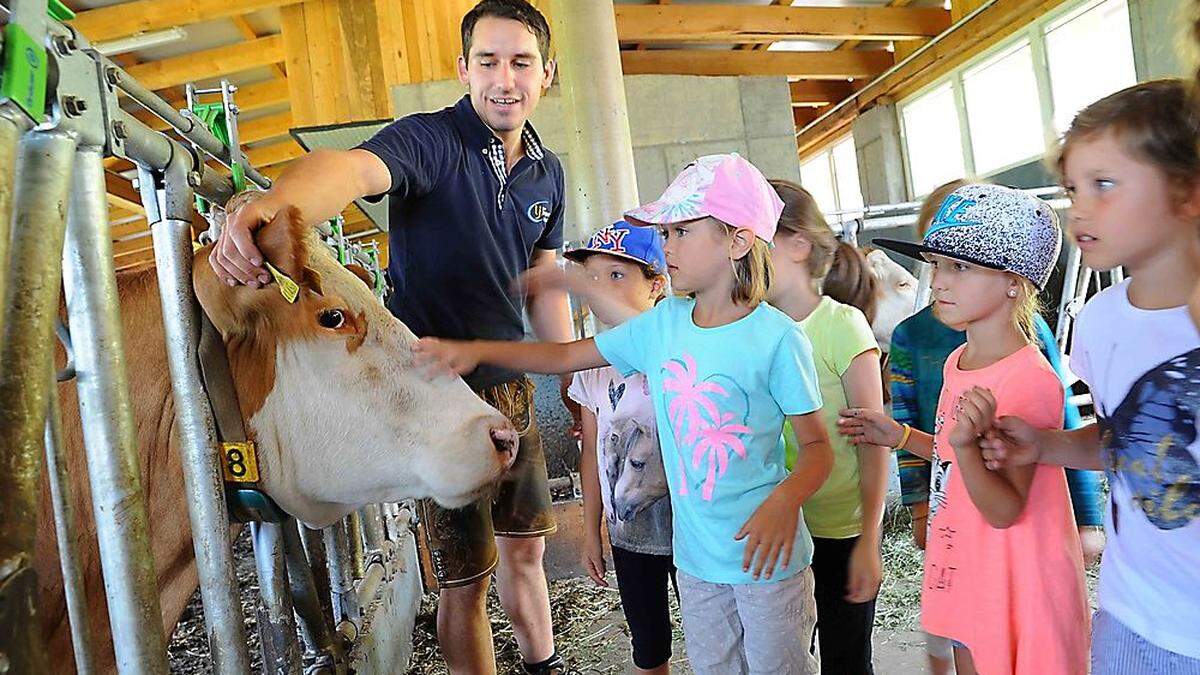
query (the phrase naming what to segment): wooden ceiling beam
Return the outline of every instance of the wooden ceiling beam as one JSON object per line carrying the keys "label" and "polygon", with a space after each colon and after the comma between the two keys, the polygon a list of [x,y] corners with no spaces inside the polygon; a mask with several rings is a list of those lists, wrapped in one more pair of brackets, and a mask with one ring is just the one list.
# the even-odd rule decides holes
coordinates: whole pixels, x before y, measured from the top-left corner
{"label": "wooden ceiling beam", "polygon": [[280,142],[251,149],[246,152],[247,158],[252,166],[259,169],[288,161],[306,154],[302,147],[293,140],[289,139]]}
{"label": "wooden ceiling beam", "polygon": [[791,98],[793,105],[803,105],[837,103],[851,95],[854,91],[853,86],[847,82],[824,80],[802,80],[789,83]]}
{"label": "wooden ceiling beam", "polygon": [[[245,40],[254,40],[261,37],[248,22],[244,16],[240,15],[231,17],[232,23]],[[286,73],[281,64],[276,63],[268,66],[276,78],[281,80],[286,79]]]}
{"label": "wooden ceiling beam", "polygon": [[622,51],[623,74],[671,74],[717,76],[800,76],[806,79],[829,79],[870,78],[885,70],[893,64],[892,54],[884,50],[840,52],[803,52],[712,50],[678,50]]}
{"label": "wooden ceiling beam", "polygon": [[768,43],[783,40],[912,40],[933,37],[950,26],[950,12],[940,8],[735,6],[729,5],[617,5],[615,9],[619,39],[623,42],[650,43],[674,42],[711,43]]}
{"label": "wooden ceiling beam", "polygon": [[245,42],[215,48],[137,65],[127,69],[128,74],[152,91],[187,82],[225,75],[281,62],[284,58],[283,40],[278,34]]}
{"label": "wooden ceiling beam", "polygon": [[140,193],[132,186],[131,182],[114,173],[106,171],[105,178],[108,203],[112,206],[135,213],[144,213]]}
{"label": "wooden ceiling beam", "polygon": [[247,14],[264,9],[295,4],[303,0],[135,0],[79,12],[74,19],[68,22],[92,42],[106,41],[129,36],[142,32],[158,30]]}
{"label": "wooden ceiling beam", "polygon": [[289,110],[279,113],[265,116],[239,123],[238,133],[240,140],[244,145],[282,136],[286,136],[293,125],[293,119]]}

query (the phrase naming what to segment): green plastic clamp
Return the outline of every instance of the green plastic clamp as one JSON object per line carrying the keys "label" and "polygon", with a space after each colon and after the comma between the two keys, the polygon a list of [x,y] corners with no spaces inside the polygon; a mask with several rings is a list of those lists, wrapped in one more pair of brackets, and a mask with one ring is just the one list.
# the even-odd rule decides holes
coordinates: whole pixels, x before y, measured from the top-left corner
{"label": "green plastic clamp", "polygon": [[40,122],[45,116],[46,84],[48,68],[45,48],[27,32],[24,27],[16,23],[9,23],[4,30],[3,59],[3,70],[0,74],[0,96],[10,99],[33,120]]}
{"label": "green plastic clamp", "polygon": [[[205,126],[214,135],[228,148],[230,144],[230,136],[224,108],[221,103],[208,103],[204,104],[195,104],[191,111]],[[233,163],[231,170],[231,176],[235,194],[244,190],[246,186],[245,167],[240,163]],[[196,195],[195,199],[197,211],[203,214],[208,212],[208,201]]]}
{"label": "green plastic clamp", "polygon": [[47,14],[53,19],[61,22],[65,22],[75,18],[76,14],[69,8],[59,0],[48,0],[47,7]]}

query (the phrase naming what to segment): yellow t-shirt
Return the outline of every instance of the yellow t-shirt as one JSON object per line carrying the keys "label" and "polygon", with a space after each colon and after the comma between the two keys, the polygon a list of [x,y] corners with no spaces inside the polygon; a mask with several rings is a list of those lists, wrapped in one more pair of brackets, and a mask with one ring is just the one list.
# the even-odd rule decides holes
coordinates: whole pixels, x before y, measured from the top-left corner
{"label": "yellow t-shirt", "polygon": [[[842,539],[858,536],[862,531],[862,511],[859,468],[856,446],[837,433],[836,421],[840,410],[848,406],[841,378],[855,358],[864,352],[880,349],[870,326],[861,310],[823,296],[821,301],[811,314],[799,323],[811,343],[823,403],[821,412],[834,454],[834,464],[827,482],[803,505],[803,516],[813,537]],[[788,469],[794,466],[798,453],[795,436],[790,424],[785,424],[784,431]]]}

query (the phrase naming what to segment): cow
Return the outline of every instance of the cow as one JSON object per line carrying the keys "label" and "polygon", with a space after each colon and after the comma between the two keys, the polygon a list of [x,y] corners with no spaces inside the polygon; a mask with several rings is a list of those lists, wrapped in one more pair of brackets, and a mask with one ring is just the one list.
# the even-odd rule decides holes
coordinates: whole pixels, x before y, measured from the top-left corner
{"label": "cow", "polygon": [[[256,242],[268,261],[300,286],[295,303],[287,302],[276,283],[260,288],[222,285],[207,262],[208,248],[196,252],[192,281],[201,305],[223,337],[248,434],[257,444],[262,489],[290,514],[311,527],[326,526],[365,504],[429,496],[450,507],[467,505],[490,488],[514,460],[518,435],[506,418],[474,395],[460,379],[430,381],[412,367],[411,348],[417,338],[382,306],[361,279],[338,263],[291,211],[262,227]],[[150,264],[118,273],[117,284],[142,486],[148,510],[151,542],[164,630],[169,634],[198,584],[163,331],[156,270]],[[76,532],[98,673],[115,671],[74,383],[59,387]],[[53,672],[70,672],[73,659],[48,489],[44,484],[35,556],[39,585],[39,614]]]}
{"label": "cow", "polygon": [[871,326],[881,350],[886,353],[890,350],[890,340],[896,326],[917,311],[916,304],[918,281],[908,270],[891,259],[881,249],[863,248],[875,280],[875,313]]}

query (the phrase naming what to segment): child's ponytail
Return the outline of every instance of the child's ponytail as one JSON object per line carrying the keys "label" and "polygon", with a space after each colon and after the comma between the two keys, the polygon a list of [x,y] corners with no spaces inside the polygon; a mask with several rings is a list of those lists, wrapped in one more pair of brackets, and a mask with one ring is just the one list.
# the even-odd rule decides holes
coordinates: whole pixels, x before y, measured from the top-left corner
{"label": "child's ponytail", "polygon": [[839,302],[853,306],[863,312],[869,323],[874,322],[876,306],[876,280],[865,253],[847,242],[839,242],[834,253],[832,266],[825,278],[822,287],[822,293]]}

